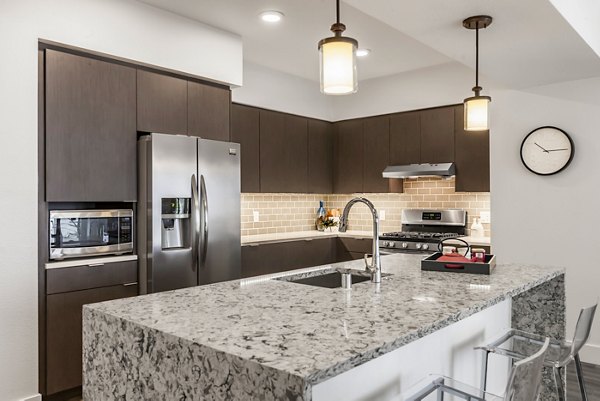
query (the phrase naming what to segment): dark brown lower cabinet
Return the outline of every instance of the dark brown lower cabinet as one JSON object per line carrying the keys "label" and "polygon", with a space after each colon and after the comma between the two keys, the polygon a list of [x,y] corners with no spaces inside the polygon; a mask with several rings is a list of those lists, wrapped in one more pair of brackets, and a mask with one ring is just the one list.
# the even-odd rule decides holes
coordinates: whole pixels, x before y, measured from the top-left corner
{"label": "dark brown lower cabinet", "polygon": [[364,258],[364,254],[372,254],[372,239],[368,238],[361,238],[341,237],[336,239],[336,262],[346,261]]}
{"label": "dark brown lower cabinet", "polygon": [[242,277],[249,277],[291,270],[312,266],[317,266],[330,263],[335,259],[335,245],[332,238],[318,239],[271,243],[256,245],[247,245],[242,247]]}
{"label": "dark brown lower cabinet", "polygon": [[83,265],[65,268],[49,269],[45,271],[45,309],[45,323],[40,324],[42,328],[41,338],[45,351],[45,363],[41,361],[42,371],[41,391],[48,400],[62,400],[77,396],[82,382],[82,306],[88,304],[129,297],[138,295],[138,268],[136,259],[102,264]]}
{"label": "dark brown lower cabinet", "polygon": [[371,253],[372,243],[371,239],[351,238],[326,238],[320,239],[303,240],[242,246],[242,278],[250,277],[321,265],[363,258],[365,253]]}
{"label": "dark brown lower cabinet", "polygon": [[136,282],[129,284],[123,284],[46,295],[46,348],[47,352],[46,361],[46,395],[51,395],[82,386],[82,305],[122,298],[130,297],[138,295],[138,287]]}

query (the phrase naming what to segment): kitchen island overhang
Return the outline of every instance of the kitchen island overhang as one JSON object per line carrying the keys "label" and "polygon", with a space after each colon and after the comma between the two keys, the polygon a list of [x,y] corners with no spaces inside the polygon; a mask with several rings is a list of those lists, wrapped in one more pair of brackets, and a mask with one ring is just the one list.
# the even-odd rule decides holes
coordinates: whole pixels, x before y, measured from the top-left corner
{"label": "kitchen island overhang", "polygon": [[[368,282],[355,284],[352,291],[308,286],[265,277],[216,284],[91,305],[84,307],[84,381],[83,388],[84,400],[149,399],[176,400],[180,399],[217,400],[274,399],[312,400],[312,387],[507,300],[511,300],[511,326],[563,339],[565,331],[564,269],[537,266],[499,265],[492,276],[420,272],[418,255],[399,254],[382,257],[384,273],[392,273],[378,286]],[[360,269],[363,261],[355,261],[289,273],[309,275],[339,267]]]}

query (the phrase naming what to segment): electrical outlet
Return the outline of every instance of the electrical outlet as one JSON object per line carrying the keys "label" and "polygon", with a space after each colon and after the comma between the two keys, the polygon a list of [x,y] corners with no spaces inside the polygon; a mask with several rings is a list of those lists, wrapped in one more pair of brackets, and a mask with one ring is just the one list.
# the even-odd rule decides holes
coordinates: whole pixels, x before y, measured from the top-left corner
{"label": "electrical outlet", "polygon": [[379,217],[381,221],[382,219],[382,221],[386,219],[386,212],[385,210],[381,210],[380,212],[379,210]]}
{"label": "electrical outlet", "polygon": [[480,222],[483,223],[490,223],[491,221],[491,215],[490,211],[481,211],[480,214]]}
{"label": "electrical outlet", "polygon": [[259,211],[253,211],[253,222],[259,222]]}

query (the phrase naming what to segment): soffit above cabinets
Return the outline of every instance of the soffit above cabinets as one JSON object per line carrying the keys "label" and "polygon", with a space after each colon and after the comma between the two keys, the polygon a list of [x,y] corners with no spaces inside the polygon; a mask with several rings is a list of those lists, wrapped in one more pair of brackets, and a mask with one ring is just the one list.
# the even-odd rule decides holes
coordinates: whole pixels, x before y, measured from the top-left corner
{"label": "soffit above cabinets", "polygon": [[[335,21],[335,0],[330,0],[139,0],[146,3],[240,35],[243,39],[245,61],[318,82],[319,78],[319,57],[317,45],[322,38],[331,36],[330,27]],[[367,48],[372,51],[369,56],[358,60],[359,80],[381,77],[438,65],[452,61],[448,57],[353,7],[342,1],[341,6],[341,19],[347,28],[343,36],[355,37],[359,43],[359,48]],[[279,24],[267,24],[260,20],[259,14],[266,10],[279,10],[285,15]]]}
{"label": "soffit above cabinets", "polygon": [[[346,33],[359,41],[359,47],[372,49],[370,56],[359,60],[359,81],[424,69],[455,61],[474,68],[474,49],[472,35],[462,27],[461,22],[465,17],[482,13],[494,16],[495,24],[488,28],[482,40],[482,76],[510,88],[526,88],[552,83],[600,76],[600,59],[553,5],[550,0],[505,0],[501,1],[483,0],[475,2],[467,0],[430,0],[426,2],[386,0],[344,0],[341,5],[341,16],[348,29]],[[328,29],[335,17],[334,0],[139,0],[145,3],[242,35],[244,43],[244,57],[246,61],[314,81],[319,80],[317,42],[330,34]],[[267,25],[258,18],[260,12],[273,9],[283,12],[286,17],[277,25]]]}

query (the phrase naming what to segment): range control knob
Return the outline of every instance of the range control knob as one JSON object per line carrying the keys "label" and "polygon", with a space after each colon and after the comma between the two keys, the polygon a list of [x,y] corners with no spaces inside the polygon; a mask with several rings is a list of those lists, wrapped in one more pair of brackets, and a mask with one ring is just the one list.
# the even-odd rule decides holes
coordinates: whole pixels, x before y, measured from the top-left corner
{"label": "range control knob", "polygon": [[388,246],[392,248],[394,248],[396,245],[396,243],[391,241],[389,243],[388,241]]}
{"label": "range control knob", "polygon": [[427,244],[423,244],[422,246],[422,250],[427,250],[429,249],[429,245]]}
{"label": "range control knob", "polygon": [[404,242],[402,244],[402,248],[407,248],[408,247],[408,243]]}
{"label": "range control knob", "polygon": [[416,245],[416,249],[420,250],[422,246],[422,244],[418,243]]}

